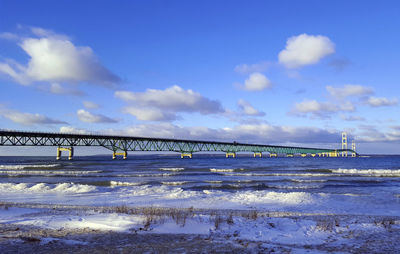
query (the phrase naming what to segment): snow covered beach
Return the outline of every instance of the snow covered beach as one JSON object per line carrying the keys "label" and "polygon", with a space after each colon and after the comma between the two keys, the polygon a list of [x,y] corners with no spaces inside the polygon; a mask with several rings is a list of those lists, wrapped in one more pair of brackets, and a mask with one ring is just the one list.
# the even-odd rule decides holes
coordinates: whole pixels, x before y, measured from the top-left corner
{"label": "snow covered beach", "polygon": [[1,253],[17,249],[29,251],[32,247],[39,252],[50,252],[63,249],[73,252],[97,250],[107,252],[107,248],[99,244],[105,242],[113,252],[158,252],[167,251],[176,253],[197,252],[220,252],[255,253],[259,252],[296,253],[327,253],[331,252],[354,253],[381,253],[399,251],[395,243],[400,236],[400,196],[399,185],[400,171],[397,167],[400,158],[346,160],[278,159],[249,159],[227,160],[218,158],[185,160],[160,157],[155,161],[143,160],[130,160],[113,164],[106,160],[98,162],[92,158],[58,164],[42,161],[15,161],[15,158],[6,160],[1,165],[0,199]]}

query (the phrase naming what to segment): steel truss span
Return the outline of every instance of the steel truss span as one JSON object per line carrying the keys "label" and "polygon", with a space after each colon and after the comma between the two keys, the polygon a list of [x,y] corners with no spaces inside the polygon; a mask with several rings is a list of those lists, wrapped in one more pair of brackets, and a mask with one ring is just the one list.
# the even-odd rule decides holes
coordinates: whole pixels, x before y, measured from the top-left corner
{"label": "steel truss span", "polygon": [[[336,157],[344,153],[356,154],[356,152],[350,149],[331,149],[283,146],[256,144],[246,144],[234,142],[221,142],[175,139],[135,137],[87,134],[46,133],[34,132],[8,131],[0,130],[0,146],[54,146],[60,148],[68,148],[70,152],[70,158],[72,158],[73,151],[73,147],[78,146],[83,146],[87,147],[94,146],[103,147],[113,151],[113,159],[117,155],[123,155],[125,159],[128,151],[136,151],[177,152],[181,153],[181,157],[187,157],[191,158],[193,153],[198,152],[225,152],[227,157],[236,157],[236,152],[253,152],[255,157],[260,156],[264,152],[268,152],[272,158],[278,155],[294,156],[292,155],[311,156],[317,156]],[[60,152],[66,149],[61,149],[57,151],[57,158],[60,158]]]}

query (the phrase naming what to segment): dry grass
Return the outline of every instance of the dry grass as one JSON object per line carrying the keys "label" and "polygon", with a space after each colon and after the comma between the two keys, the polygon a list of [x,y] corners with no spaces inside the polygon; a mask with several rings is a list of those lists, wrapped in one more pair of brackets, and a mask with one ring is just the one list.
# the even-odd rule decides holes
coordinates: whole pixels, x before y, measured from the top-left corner
{"label": "dry grass", "polygon": [[387,230],[391,230],[392,228],[396,223],[395,224],[395,219],[393,218],[384,218],[380,220],[374,220],[374,224],[377,226],[381,226]]}
{"label": "dry grass", "polygon": [[[178,226],[185,227],[187,219],[197,216],[198,221],[202,221],[204,219],[199,215],[204,215],[204,211],[200,210],[196,211],[193,207],[187,208],[163,208],[153,207],[133,208],[127,207],[125,204],[120,206],[102,208],[101,212],[112,213],[120,213],[136,215],[142,215],[145,217],[144,222],[144,229],[148,230],[152,224],[159,223],[164,223],[168,219],[172,219]],[[229,211],[231,212],[223,211],[213,210],[209,212],[209,222],[214,224],[216,230],[219,229],[222,224],[233,225],[235,216],[242,217],[248,220],[256,220],[261,217],[264,217],[265,215],[254,210],[248,211]]]}
{"label": "dry grass", "polygon": [[233,225],[234,223],[233,218],[233,214],[231,211],[226,221],[228,225]]}
{"label": "dry grass", "polygon": [[5,210],[8,210],[10,206],[10,205],[5,203],[1,203],[0,206],[2,208]]}
{"label": "dry grass", "polygon": [[259,217],[260,217],[257,211],[255,210],[251,211],[249,211],[243,212],[241,213],[241,217],[245,218],[249,220],[255,220]]}
{"label": "dry grass", "polygon": [[336,227],[340,227],[340,223],[338,219],[337,218],[333,218],[327,217],[325,218],[321,218],[316,221],[317,222],[316,225],[317,229],[321,230],[322,231],[327,231],[331,232],[335,230]]}
{"label": "dry grass", "polygon": [[222,216],[218,215],[216,215],[214,219],[214,222],[215,230],[217,230],[221,227],[220,226],[223,222],[224,221]]}
{"label": "dry grass", "polygon": [[158,223],[163,223],[167,219],[171,218],[178,225],[184,227],[188,218],[194,217],[195,215],[193,207],[187,208],[160,208],[154,207],[134,208],[130,208],[124,205],[120,206],[103,208],[100,212],[111,213],[121,213],[133,215],[143,215],[145,218],[144,223],[144,227],[147,231],[151,224]]}

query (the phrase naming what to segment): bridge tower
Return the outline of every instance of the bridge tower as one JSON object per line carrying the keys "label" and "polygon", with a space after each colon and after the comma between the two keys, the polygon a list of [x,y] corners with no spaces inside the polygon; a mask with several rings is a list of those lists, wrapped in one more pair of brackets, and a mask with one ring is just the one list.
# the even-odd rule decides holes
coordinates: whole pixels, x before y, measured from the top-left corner
{"label": "bridge tower", "polygon": [[352,152],[352,157],[356,157],[356,152],[355,154],[356,148],[355,140],[353,138],[352,143],[352,150],[355,152]]}
{"label": "bridge tower", "polygon": [[[342,149],[348,149],[347,140],[347,134],[346,132],[342,132]],[[348,156],[348,152],[346,151],[342,151],[342,157],[346,157]]]}

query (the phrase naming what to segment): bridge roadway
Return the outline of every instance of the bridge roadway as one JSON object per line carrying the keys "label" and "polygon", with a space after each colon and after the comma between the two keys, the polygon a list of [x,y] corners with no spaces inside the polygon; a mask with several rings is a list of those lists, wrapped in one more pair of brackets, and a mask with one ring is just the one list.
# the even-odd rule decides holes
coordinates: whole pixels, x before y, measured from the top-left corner
{"label": "bridge roadway", "polygon": [[349,154],[354,157],[358,154],[350,149],[333,149],[269,145],[257,144],[248,144],[233,142],[222,142],[191,140],[175,139],[120,136],[108,135],[84,134],[49,133],[0,130],[0,146],[53,146],[57,147],[57,159],[61,159],[62,151],[67,151],[69,154],[68,158],[73,159],[74,146],[86,146],[84,147],[97,146],[107,148],[113,152],[113,160],[120,154],[125,160],[129,151],[144,151],[175,152],[181,153],[181,158],[187,157],[192,158],[192,154],[196,152],[225,152],[226,157],[236,157],[236,153],[241,152],[252,152],[255,157],[262,157],[263,152],[269,153],[270,157],[286,156],[291,157],[295,156],[330,157],[347,156]]}

